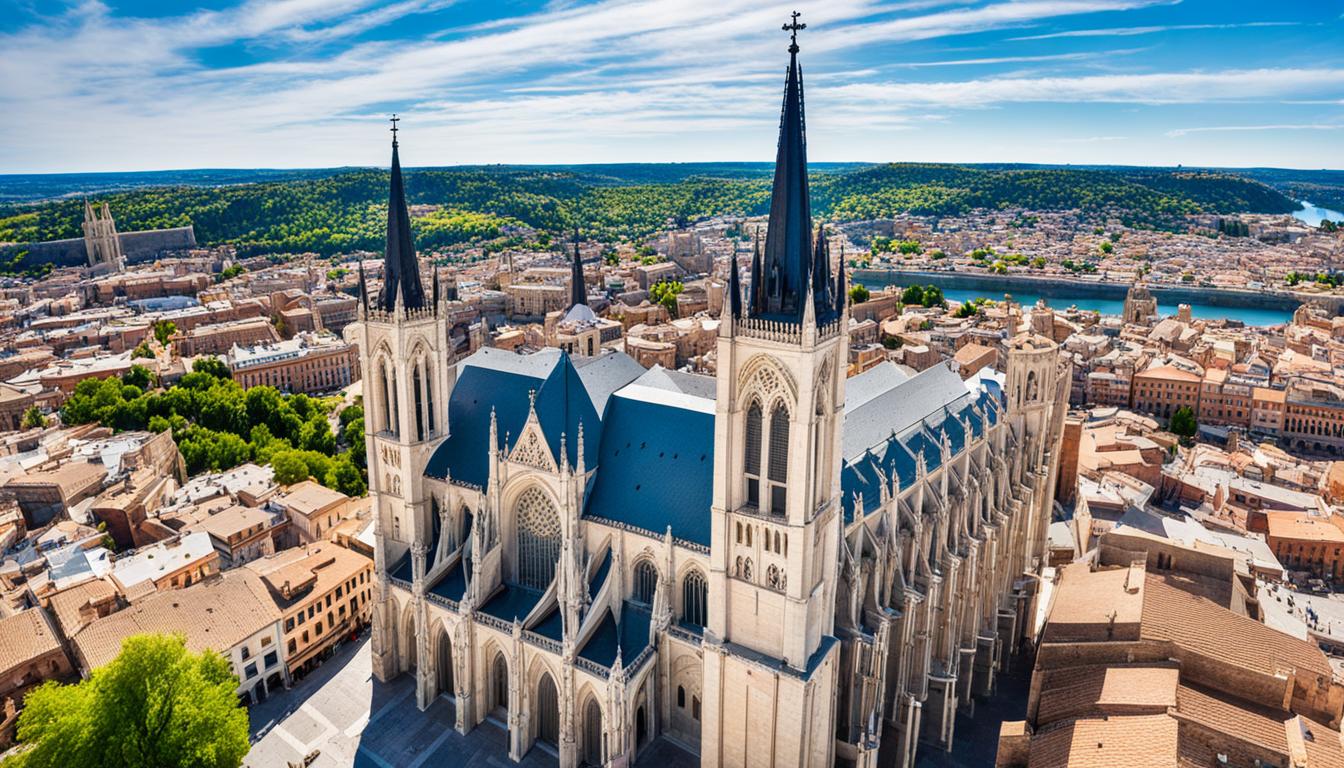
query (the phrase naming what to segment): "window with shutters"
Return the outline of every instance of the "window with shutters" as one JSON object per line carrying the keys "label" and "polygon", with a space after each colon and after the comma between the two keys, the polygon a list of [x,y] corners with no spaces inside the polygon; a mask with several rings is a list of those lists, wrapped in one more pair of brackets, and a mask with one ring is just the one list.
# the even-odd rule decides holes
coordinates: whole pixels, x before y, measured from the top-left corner
{"label": "window with shutters", "polygon": [[747,410],[744,452],[744,474],[746,478],[747,503],[756,506],[760,506],[760,468],[762,445],[763,413],[759,402],[753,401]]}
{"label": "window with shutters", "polygon": [[785,514],[786,500],[786,485],[788,477],[787,467],[789,447],[789,414],[787,408],[781,403],[774,408],[771,416],[769,440],[769,461],[768,474],[770,482],[770,512],[779,515]]}

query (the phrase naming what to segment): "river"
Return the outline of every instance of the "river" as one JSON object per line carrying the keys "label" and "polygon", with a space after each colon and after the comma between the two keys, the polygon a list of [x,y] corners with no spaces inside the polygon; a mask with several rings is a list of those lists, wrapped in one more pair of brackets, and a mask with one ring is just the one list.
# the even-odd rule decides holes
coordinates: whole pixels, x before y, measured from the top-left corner
{"label": "river", "polygon": [[1344,222],[1344,213],[1316,206],[1307,201],[1299,201],[1303,208],[1293,212],[1292,216],[1311,226],[1319,226],[1323,220],[1329,220],[1337,222]]}
{"label": "river", "polygon": [[[1075,305],[1079,309],[1114,315],[1121,314],[1126,286],[1113,284],[1067,285],[1058,281],[997,278],[982,274],[948,273],[923,273],[907,274],[860,270],[854,274],[854,281],[875,289],[886,285],[933,284],[942,288],[946,299],[951,302],[961,302],[980,297],[999,300],[1008,292],[1018,304],[1030,307],[1043,297],[1048,305],[1061,310]],[[1176,314],[1178,302],[1190,303],[1193,317],[1206,320],[1235,319],[1252,326],[1268,326],[1289,322],[1297,302],[1277,296],[1263,298],[1263,304],[1253,298],[1249,301],[1243,296],[1227,297],[1211,292],[1192,293],[1192,289],[1153,287],[1159,302],[1159,312],[1163,317]],[[1178,291],[1177,297],[1163,295],[1169,291]]]}
{"label": "river", "polygon": [[[1266,326],[1289,322],[1293,313],[1287,310],[1264,308],[1227,307],[1191,302],[1191,311],[1194,318],[1213,320],[1228,318],[1239,320],[1247,325]],[[1061,296],[1043,297],[1032,292],[1016,291],[1011,294],[1016,302],[1028,307],[1033,306],[1039,298],[1045,298],[1048,305],[1061,309],[1073,306],[1083,310],[1097,311],[1103,314],[1118,315],[1122,313],[1123,299],[1111,299],[1075,296]],[[987,292],[967,289],[945,289],[944,296],[950,302],[961,302],[982,296],[998,299],[1003,295],[987,296]],[[1159,312],[1163,317],[1176,314],[1176,305],[1159,302]]]}

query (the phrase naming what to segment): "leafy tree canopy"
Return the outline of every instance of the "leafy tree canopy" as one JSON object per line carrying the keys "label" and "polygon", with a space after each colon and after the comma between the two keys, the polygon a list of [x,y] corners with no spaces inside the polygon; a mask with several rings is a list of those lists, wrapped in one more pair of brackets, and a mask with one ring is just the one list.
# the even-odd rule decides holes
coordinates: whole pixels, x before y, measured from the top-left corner
{"label": "leafy tree canopy", "polygon": [[215,652],[189,653],[181,636],[141,635],[127,638],[117,659],[93,672],[89,679],[69,686],[50,681],[28,693],[18,726],[18,740],[28,748],[3,763],[3,768],[125,768],[195,766],[202,768],[238,768],[249,748],[249,720],[236,695],[237,680],[225,659]]}

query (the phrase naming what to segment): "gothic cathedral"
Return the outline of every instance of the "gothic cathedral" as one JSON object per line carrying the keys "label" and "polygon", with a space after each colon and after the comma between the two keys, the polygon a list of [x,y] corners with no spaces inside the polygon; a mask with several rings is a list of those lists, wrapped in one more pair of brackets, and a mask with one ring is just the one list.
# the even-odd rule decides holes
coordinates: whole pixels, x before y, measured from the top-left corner
{"label": "gothic cathedral", "polygon": [[427,293],[414,249],[394,132],[385,271],[381,294],[371,299],[362,275],[357,339],[364,378],[369,483],[374,502],[378,585],[372,648],[377,679],[414,675],[420,709],[446,697],[460,733],[487,726],[507,730],[508,756],[517,761],[534,748],[552,751],[563,766],[630,766],[657,737],[673,742],[710,766],[912,766],[917,750],[950,747],[957,709],[994,690],[996,675],[1035,634],[1038,592],[1070,375],[1053,341],[1026,332],[1004,341],[1006,369],[965,380],[942,364],[913,376],[889,362],[847,379],[849,314],[844,263],[831,258],[824,229],[813,229],[807,178],[803,84],[794,21],[767,234],[753,252],[746,286],[734,260],[719,330],[716,377],[642,367],[621,352],[575,357],[553,348],[525,355],[489,348],[461,356],[449,336],[456,291],[442,291],[435,271]]}

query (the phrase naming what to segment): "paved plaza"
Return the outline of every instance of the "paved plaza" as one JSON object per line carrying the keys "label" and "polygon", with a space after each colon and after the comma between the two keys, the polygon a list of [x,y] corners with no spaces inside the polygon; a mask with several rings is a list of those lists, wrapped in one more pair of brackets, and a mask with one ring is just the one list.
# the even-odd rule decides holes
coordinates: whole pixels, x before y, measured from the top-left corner
{"label": "paved plaza", "polygon": [[[311,768],[410,768],[450,766],[457,768],[513,767],[553,768],[558,762],[554,755],[536,747],[519,764],[507,757],[507,732],[489,720],[464,737],[453,730],[453,706],[442,697],[423,713],[415,705],[414,678],[404,675],[385,685],[372,680],[369,641],[365,640],[341,648],[335,656],[289,691],[281,692],[250,710],[253,746],[244,762],[245,768],[284,768],[290,763],[302,764],[305,755],[317,752]],[[676,768],[698,765],[696,758],[661,740],[643,754],[637,765]]]}

